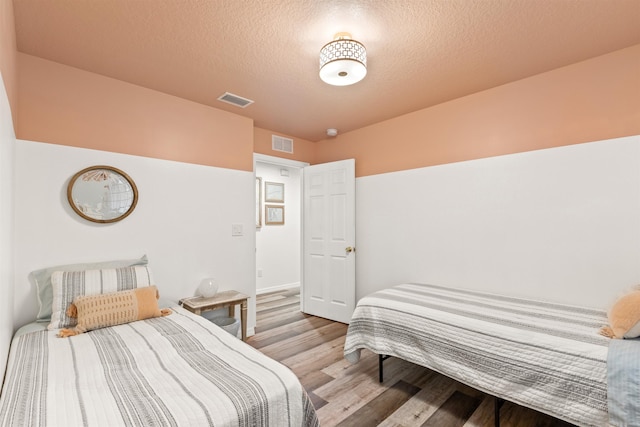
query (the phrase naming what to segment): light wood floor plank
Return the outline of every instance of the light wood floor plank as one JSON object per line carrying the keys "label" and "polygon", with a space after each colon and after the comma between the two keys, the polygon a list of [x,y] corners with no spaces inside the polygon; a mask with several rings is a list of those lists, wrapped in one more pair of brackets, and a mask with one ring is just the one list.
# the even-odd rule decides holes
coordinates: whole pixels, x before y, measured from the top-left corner
{"label": "light wood floor plank", "polygon": [[315,409],[317,410],[321,408],[327,404],[328,402],[314,394],[313,392],[307,392],[308,395]]}
{"label": "light wood floor plank", "polygon": [[439,427],[443,426],[462,427],[480,404],[481,400],[467,395],[456,390],[446,401],[421,427]]}
{"label": "light wood floor plank", "polygon": [[301,383],[307,392],[312,392],[317,389],[329,383],[335,379],[330,376],[325,374],[321,371],[311,371],[298,376]]}
{"label": "light wood floor plank", "polygon": [[[322,371],[324,367],[329,366],[343,359],[343,355],[344,337],[339,337],[333,340],[280,361],[292,370],[297,375],[304,375],[309,372]],[[337,377],[329,375],[334,379]]]}
{"label": "light wood floor plank", "polygon": [[289,311],[295,310],[299,310],[299,306],[297,303],[293,303],[287,302],[289,300],[284,299],[280,305],[273,307],[264,308],[256,312],[256,318],[258,321],[265,320],[282,315],[282,309],[289,309]]}
{"label": "light wood floor plank", "polygon": [[[351,375],[358,371],[377,369],[378,363],[378,355],[366,350],[361,353],[361,357],[358,363],[354,364],[350,363],[343,357],[341,357],[331,364],[323,368],[322,371],[336,379]],[[342,356],[343,346],[339,349]],[[344,345],[344,340],[342,342]]]}
{"label": "light wood floor plank", "polygon": [[403,381],[398,381],[374,399],[361,408],[353,414],[338,424],[341,427],[357,427],[378,425],[419,391],[419,388]]}
{"label": "light wood floor plank", "polygon": [[423,388],[404,405],[388,417],[386,420],[379,424],[380,427],[388,427],[400,425],[406,427],[416,427],[420,426],[430,418],[440,407],[456,390],[456,383],[451,379],[437,374],[432,371],[427,372],[423,372],[423,378],[429,380],[429,386]]}
{"label": "light wood floor plank", "polygon": [[273,301],[279,301],[287,299],[287,297],[286,296],[274,293],[269,293],[271,294],[265,294],[261,296],[259,294],[258,298],[259,297],[261,302],[260,304],[260,308],[256,308],[257,310],[262,309],[263,306],[267,303],[269,303]]}
{"label": "light wood floor plank", "polygon": [[323,327],[333,323],[329,320],[317,317],[310,317],[302,319],[264,331],[265,332],[251,338],[251,345],[256,348],[260,348],[292,338],[297,335]]}
{"label": "light wood floor plank", "polygon": [[[290,299],[284,296],[279,296],[270,301],[263,303],[265,304],[260,303],[260,307],[256,307],[256,312],[261,314],[270,310],[287,306],[292,304]],[[294,303],[294,305],[298,303]]]}
{"label": "light wood floor plank", "polygon": [[357,394],[360,388],[381,392],[392,384],[398,381],[401,375],[405,374],[410,367],[408,363],[398,359],[388,360],[389,364],[384,367],[388,372],[383,383],[379,383],[377,377],[377,366],[366,370],[355,372],[351,375],[336,379],[328,384],[315,391],[315,393],[328,400],[342,401],[341,398],[351,398],[349,395]]}
{"label": "light wood floor plank", "polygon": [[284,341],[268,345],[259,349],[261,352],[277,360],[282,360],[315,347],[339,337],[344,336],[346,332],[346,326],[339,323],[332,323],[316,329],[302,333]]}
{"label": "light wood floor plank", "polygon": [[[491,396],[485,396],[482,402],[473,414],[464,425],[464,427],[494,427],[494,412],[495,398]],[[507,427],[503,420],[501,420],[502,427]]]}
{"label": "light wood floor plank", "polygon": [[329,403],[317,411],[321,426],[334,426],[354,413],[384,392],[397,382],[399,377],[405,374],[410,367],[407,362],[396,359],[396,363],[390,363],[386,368],[389,373],[388,378],[382,383],[377,382],[377,370],[373,370],[356,374],[349,378],[338,379],[316,390],[317,394]]}
{"label": "light wood floor plank", "polygon": [[292,314],[290,313],[282,313],[278,316],[274,316],[270,318],[264,319],[258,319],[257,317],[257,322],[255,330],[257,334],[270,329],[289,324],[289,323],[304,319],[310,316],[305,314],[298,311],[298,312]]}

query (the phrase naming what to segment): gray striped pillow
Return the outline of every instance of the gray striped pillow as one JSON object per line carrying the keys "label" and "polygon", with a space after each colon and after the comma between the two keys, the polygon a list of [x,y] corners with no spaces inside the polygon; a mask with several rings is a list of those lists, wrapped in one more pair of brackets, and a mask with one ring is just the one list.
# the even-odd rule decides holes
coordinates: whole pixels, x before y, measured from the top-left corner
{"label": "gray striped pillow", "polygon": [[67,308],[78,296],[95,295],[139,288],[149,286],[153,283],[150,271],[147,266],[133,266],[123,268],[75,271],[56,271],[51,275],[53,297],[51,321],[48,326],[49,330],[74,327],[77,323],[77,319],[71,318],[66,315]]}

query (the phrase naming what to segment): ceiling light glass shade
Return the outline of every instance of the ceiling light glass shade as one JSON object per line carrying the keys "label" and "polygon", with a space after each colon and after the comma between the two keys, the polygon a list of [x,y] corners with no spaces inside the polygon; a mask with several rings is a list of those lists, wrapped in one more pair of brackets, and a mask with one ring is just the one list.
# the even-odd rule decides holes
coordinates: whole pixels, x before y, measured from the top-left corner
{"label": "ceiling light glass shade", "polygon": [[320,52],[320,69],[319,74],[321,79],[326,83],[337,86],[344,86],[353,84],[362,80],[367,75],[366,60],[366,48],[360,43],[343,34],[336,37],[336,39],[323,47]]}

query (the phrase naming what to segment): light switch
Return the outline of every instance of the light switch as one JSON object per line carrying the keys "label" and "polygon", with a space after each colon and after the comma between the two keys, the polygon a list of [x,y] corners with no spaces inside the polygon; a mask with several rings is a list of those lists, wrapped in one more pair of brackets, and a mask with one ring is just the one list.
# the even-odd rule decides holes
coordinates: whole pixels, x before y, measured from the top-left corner
{"label": "light switch", "polygon": [[232,224],[232,236],[242,236],[243,234],[243,225],[241,224]]}

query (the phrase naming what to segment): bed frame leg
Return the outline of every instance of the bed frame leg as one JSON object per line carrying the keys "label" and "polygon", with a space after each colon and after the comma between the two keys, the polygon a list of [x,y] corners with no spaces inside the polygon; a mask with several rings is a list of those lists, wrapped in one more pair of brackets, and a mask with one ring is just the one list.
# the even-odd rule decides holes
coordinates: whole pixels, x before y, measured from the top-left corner
{"label": "bed frame leg", "polygon": [[383,381],[383,361],[387,359],[392,356],[379,354],[379,382],[382,383]]}
{"label": "bed frame leg", "polygon": [[503,399],[496,397],[494,399],[494,423],[495,427],[500,427],[500,409],[503,403],[504,403],[504,399]]}

